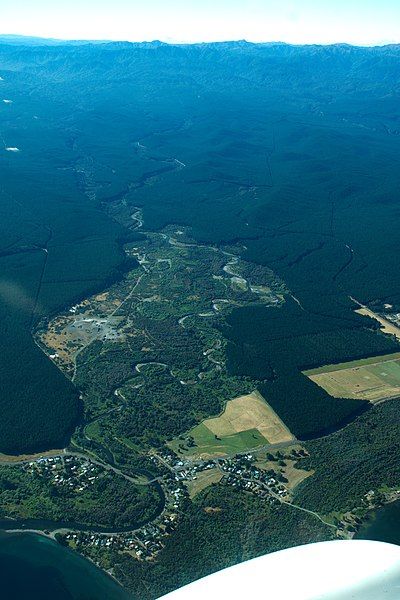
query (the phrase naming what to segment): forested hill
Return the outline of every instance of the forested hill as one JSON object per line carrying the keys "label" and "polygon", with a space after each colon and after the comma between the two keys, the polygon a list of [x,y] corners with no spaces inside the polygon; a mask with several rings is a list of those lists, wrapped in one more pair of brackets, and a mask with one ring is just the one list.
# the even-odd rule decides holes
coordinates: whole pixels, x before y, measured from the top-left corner
{"label": "forested hill", "polygon": [[[62,444],[80,416],[76,392],[33,343],[30,330],[40,318],[118,279],[125,265],[121,247],[127,233],[119,208],[141,207],[146,229],[158,229],[170,223],[190,226],[195,240],[216,244],[234,242],[245,246],[244,259],[270,266],[285,282],[300,305],[307,343],[295,341],[296,357],[274,371],[299,379],[298,366],[316,364],[326,357],[349,358],[347,346],[355,357],[392,350],[396,345],[375,332],[369,319],[354,316],[350,295],[361,301],[385,301],[400,309],[398,160],[400,145],[400,46],[360,48],[343,45],[298,47],[284,44],[254,44],[243,42],[185,45],[115,43],[57,44],[3,39],[0,44],[1,222],[0,258],[2,275],[0,300],[2,409],[5,421],[0,450],[18,451]],[[263,336],[254,336],[246,324],[248,356],[262,357],[271,335],[267,315],[257,314]],[[244,351],[240,341],[241,314],[232,316],[230,369],[246,374],[246,364],[235,364]],[[285,388],[281,379],[274,384],[286,418],[295,423],[297,407],[289,417],[290,395],[315,399],[309,389],[297,394]],[[264,379],[265,365],[253,363],[251,375]],[[336,416],[315,426],[332,426]],[[295,312],[289,304],[285,309],[295,319]],[[176,159],[183,168],[169,168]],[[284,356],[283,341],[278,356]],[[146,146],[145,158],[139,144]]]}
{"label": "forested hill", "polygon": [[[396,91],[400,45],[364,48],[340,44],[328,46],[294,46],[282,43],[272,44],[255,44],[242,41],[187,45],[170,45],[159,41],[138,43],[122,42],[63,42],[56,40],[44,40],[42,46],[40,38],[26,38],[0,36],[1,56],[4,67],[15,65],[31,73],[37,72],[49,79],[72,73],[81,81],[90,80],[95,75],[116,76],[114,83],[126,83],[129,76],[134,76],[137,83],[148,85],[157,80],[157,74],[163,77],[158,83],[162,86],[172,81],[189,91],[197,83],[207,87],[217,86],[216,91],[228,90],[233,82],[252,96],[254,90],[282,95],[295,101],[293,94],[297,93],[305,99],[326,102],[335,112],[344,98],[357,97],[363,90],[369,93],[362,100],[362,104],[373,103],[376,98],[385,98],[385,92],[390,94]],[[306,94],[305,85],[313,86]],[[355,113],[359,107],[354,106],[350,107]],[[384,112],[382,103],[379,112]]]}

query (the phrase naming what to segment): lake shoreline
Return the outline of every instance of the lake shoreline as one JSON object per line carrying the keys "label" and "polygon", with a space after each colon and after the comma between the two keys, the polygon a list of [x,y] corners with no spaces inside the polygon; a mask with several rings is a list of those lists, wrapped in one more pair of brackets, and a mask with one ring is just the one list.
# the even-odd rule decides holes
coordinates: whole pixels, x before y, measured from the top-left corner
{"label": "lake shoreline", "polygon": [[[101,600],[105,597],[115,600],[129,600],[131,596],[114,574],[96,564],[93,559],[59,543],[43,531],[18,531],[7,533],[3,531],[0,534],[0,554],[2,558],[2,565],[9,563],[12,569],[19,569],[22,564],[26,565],[27,578],[31,577],[35,579],[35,586],[39,586],[42,579],[41,574],[44,568],[50,572],[51,578],[63,592],[67,591],[66,599],[79,598],[81,593],[88,594],[95,600]],[[54,594],[42,596],[48,598],[60,597]],[[45,578],[43,585],[48,585],[48,578]],[[3,573],[3,580],[6,575]]]}

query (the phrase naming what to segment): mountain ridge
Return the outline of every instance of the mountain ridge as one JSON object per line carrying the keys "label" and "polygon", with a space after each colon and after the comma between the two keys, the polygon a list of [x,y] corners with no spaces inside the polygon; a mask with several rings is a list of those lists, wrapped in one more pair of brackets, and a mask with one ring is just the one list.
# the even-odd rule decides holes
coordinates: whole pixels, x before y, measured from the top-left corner
{"label": "mountain ridge", "polygon": [[0,44],[20,46],[66,46],[99,45],[106,45],[149,48],[170,47],[217,47],[221,48],[226,47],[239,47],[243,48],[258,47],[271,47],[302,48],[306,49],[313,48],[324,48],[374,50],[379,49],[400,48],[400,43],[394,43],[366,46],[340,42],[325,44],[312,43],[308,44],[296,44],[277,40],[273,41],[255,42],[244,39],[236,40],[225,40],[206,42],[166,42],[158,39],[154,40],[133,41],[125,40],[93,39],[72,39],[50,38],[38,36],[32,36],[16,34],[0,34]]}

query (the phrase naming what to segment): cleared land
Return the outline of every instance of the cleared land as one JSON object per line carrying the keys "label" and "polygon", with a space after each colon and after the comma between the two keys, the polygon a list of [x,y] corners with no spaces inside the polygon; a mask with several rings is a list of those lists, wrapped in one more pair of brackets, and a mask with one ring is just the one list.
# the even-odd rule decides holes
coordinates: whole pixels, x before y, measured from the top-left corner
{"label": "cleared land", "polygon": [[[305,449],[301,445],[293,444],[295,445],[276,451],[262,451],[257,453],[256,458],[255,466],[267,471],[271,470],[280,472],[288,481],[284,484],[291,493],[302,481],[314,474],[314,470],[305,470],[301,468],[301,460],[303,459],[298,457],[294,458],[292,452],[295,451],[297,452]],[[270,459],[271,455],[275,457],[273,460]],[[281,463],[282,459],[284,464]]]}
{"label": "cleared land", "polygon": [[190,498],[194,498],[199,492],[208,487],[214,483],[218,483],[222,478],[223,474],[220,470],[216,469],[212,469],[210,470],[197,473],[197,478],[188,482],[187,485]]}
{"label": "cleared land", "polygon": [[294,437],[288,429],[264,399],[259,392],[255,391],[250,394],[236,398],[227,402],[224,412],[218,417],[207,419],[188,433],[188,438],[193,438],[195,446],[183,444],[174,439],[169,445],[176,451],[201,458],[208,458],[241,452],[267,444],[276,444],[293,441]]}
{"label": "cleared land", "polygon": [[376,320],[381,324],[381,331],[387,334],[394,335],[396,339],[400,341],[400,328],[390,321],[386,319],[380,315],[374,312],[353,298],[350,298],[355,302],[362,308],[356,310],[355,312],[361,315],[367,316]]}
{"label": "cleared land", "polygon": [[10,464],[28,461],[33,461],[39,458],[48,457],[59,456],[64,453],[64,449],[55,449],[47,451],[33,454],[8,455],[0,453],[0,464]]}
{"label": "cleared land", "polygon": [[338,398],[348,398],[361,399],[375,403],[387,399],[395,397],[400,395],[400,353],[371,358],[335,365],[331,365],[304,372],[311,380],[324,389],[332,396]]}

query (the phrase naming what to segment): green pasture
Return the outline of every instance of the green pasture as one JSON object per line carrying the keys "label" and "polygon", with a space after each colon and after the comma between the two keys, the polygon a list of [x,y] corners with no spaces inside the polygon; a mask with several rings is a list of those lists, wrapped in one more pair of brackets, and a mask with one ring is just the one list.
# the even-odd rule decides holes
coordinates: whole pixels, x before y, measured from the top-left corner
{"label": "green pasture", "polygon": [[[194,439],[196,446],[187,448],[187,444],[178,439],[171,441],[168,445],[178,454],[181,449],[185,455],[191,456],[210,455],[233,454],[243,452],[269,443],[267,439],[256,429],[252,429],[226,436],[222,436],[218,439],[202,422],[188,433]],[[183,446],[183,450],[180,446]]]}

